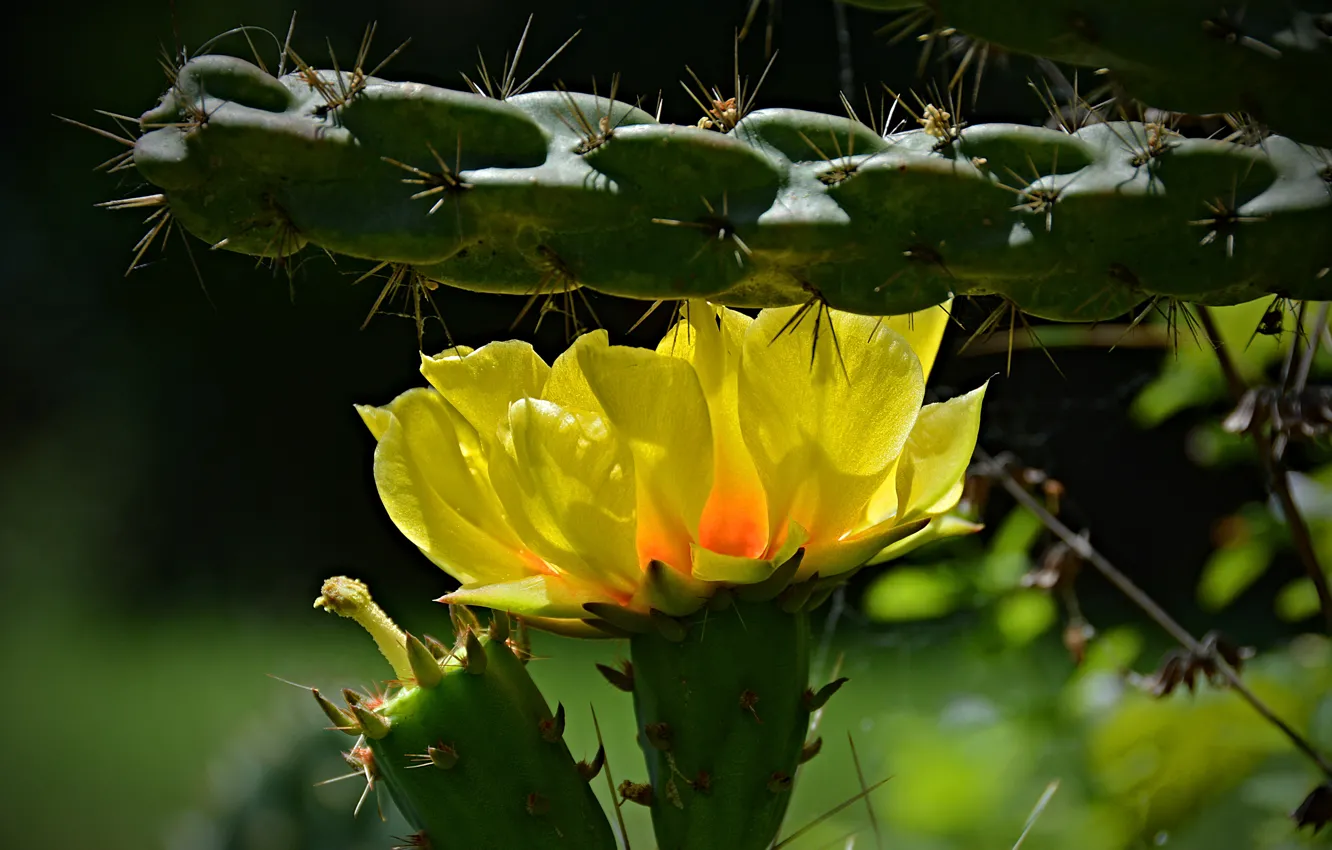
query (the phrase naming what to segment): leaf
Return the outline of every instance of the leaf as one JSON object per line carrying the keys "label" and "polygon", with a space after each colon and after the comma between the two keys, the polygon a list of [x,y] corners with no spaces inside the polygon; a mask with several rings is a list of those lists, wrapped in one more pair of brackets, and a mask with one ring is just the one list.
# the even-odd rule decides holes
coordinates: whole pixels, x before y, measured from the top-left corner
{"label": "leaf", "polygon": [[1259,539],[1248,539],[1237,544],[1217,549],[1206,562],[1198,585],[1197,594],[1200,605],[1209,612],[1216,612],[1229,605],[1265,573],[1272,561],[1274,553],[1270,543]]}
{"label": "leaf", "polygon": [[1275,603],[1275,610],[1279,617],[1288,622],[1297,622],[1316,615],[1320,610],[1320,603],[1312,580],[1308,578],[1300,578],[1288,584],[1278,593]]}
{"label": "leaf", "polygon": [[867,590],[864,603],[867,616],[878,621],[907,621],[937,618],[953,612],[959,607],[966,584],[952,573],[935,568],[897,567],[874,581]]}
{"label": "leaf", "polygon": [[1019,647],[1024,646],[1050,629],[1057,619],[1056,605],[1047,592],[1033,589],[1009,594],[998,601],[995,610],[995,620],[998,630],[1010,646]]}

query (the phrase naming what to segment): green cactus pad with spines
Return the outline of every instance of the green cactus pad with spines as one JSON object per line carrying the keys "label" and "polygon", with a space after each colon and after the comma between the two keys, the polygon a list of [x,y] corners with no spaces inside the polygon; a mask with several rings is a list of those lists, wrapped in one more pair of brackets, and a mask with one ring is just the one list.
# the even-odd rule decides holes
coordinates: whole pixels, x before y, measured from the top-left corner
{"label": "green cactus pad with spines", "polygon": [[606,817],[560,735],[552,733],[554,716],[524,666],[505,642],[482,636],[474,647],[483,650],[484,665],[460,652],[465,668],[449,661],[436,687],[406,687],[374,711],[389,723],[386,736],[367,740],[378,774],[407,820],[427,837],[433,850],[505,850],[522,847],[615,849],[616,845]]}
{"label": "green cactus pad with spines", "polygon": [[1332,116],[1317,103],[1326,99],[1326,83],[1332,79],[1332,5],[1324,0],[1254,3],[1226,3],[1215,0],[1121,0],[1111,3],[1070,2],[1066,0],[847,0],[854,5],[909,14],[933,13],[919,22],[935,32],[951,29],[1004,49],[1091,68],[1106,68],[1131,96],[1154,107],[1187,114],[1247,113],[1276,131],[1311,144],[1332,146]]}
{"label": "green cactus pad with spines", "polygon": [[[178,221],[196,236],[242,253],[280,257],[308,244],[369,261],[411,265],[428,279],[470,290],[518,294],[585,288],[645,300],[703,297],[731,306],[770,307],[821,299],[834,308],[872,315],[911,313],[958,295],[1001,294],[1033,315],[1062,320],[1105,320],[1159,295],[1223,305],[1273,294],[1332,300],[1332,153],[1271,136],[1258,147],[1177,136],[1157,126],[1125,121],[1093,125],[1072,133],[1006,123],[880,134],[848,118],[788,109],[752,111],[729,134],[661,123],[635,106],[588,94],[534,91],[501,101],[467,93],[372,78],[333,106],[299,73],[278,80],[240,58],[206,56],[188,62],[159,106],[144,115],[134,164],[162,192]],[[320,71],[326,90],[341,91],[334,72]]]}
{"label": "green cactus pad with spines", "polygon": [[705,611],[687,618],[685,639],[675,642],[657,631],[632,637],[633,689],[640,744],[648,762],[653,820],[659,850],[763,850],[771,845],[783,820],[810,716],[804,697],[808,684],[809,630],[807,613],[785,614],[774,601],[755,603],[738,602],[722,611]]}

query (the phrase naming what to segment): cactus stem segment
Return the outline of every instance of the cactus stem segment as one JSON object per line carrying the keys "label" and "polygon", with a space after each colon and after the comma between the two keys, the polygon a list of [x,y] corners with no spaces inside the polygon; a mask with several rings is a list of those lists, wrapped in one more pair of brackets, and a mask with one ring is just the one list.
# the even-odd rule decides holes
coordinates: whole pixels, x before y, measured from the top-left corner
{"label": "cactus stem segment", "polygon": [[381,653],[389,663],[400,680],[406,681],[413,678],[413,669],[408,656],[405,635],[402,631],[374,601],[364,583],[344,576],[337,576],[324,581],[320,596],[314,602],[314,608],[322,608],[355,621],[373,637]]}
{"label": "cactus stem segment", "polygon": [[[656,632],[633,637],[630,644],[635,674],[634,699],[640,742],[655,795],[650,806],[659,850],[689,850],[724,847],[728,850],[762,850],[771,846],[790,799],[790,777],[795,775],[808,732],[809,714],[801,697],[808,684],[809,626],[803,609],[790,614],[774,603],[779,587],[768,602],[735,602],[734,610],[719,614],[703,610],[687,619],[688,631],[683,641],[673,641]],[[707,617],[706,641],[701,623]]]}

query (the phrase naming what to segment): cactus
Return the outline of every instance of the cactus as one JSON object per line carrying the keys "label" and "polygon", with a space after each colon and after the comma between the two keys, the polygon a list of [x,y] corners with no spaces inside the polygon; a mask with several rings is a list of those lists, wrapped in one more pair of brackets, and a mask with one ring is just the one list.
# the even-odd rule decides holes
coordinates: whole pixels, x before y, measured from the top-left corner
{"label": "cactus", "polygon": [[1220,3],[1213,0],[1129,0],[1100,4],[1044,0],[846,0],[856,6],[904,13],[892,26],[900,36],[928,26],[928,43],[955,31],[1003,49],[1081,66],[1107,69],[1113,81],[1138,100],[1162,109],[1191,114],[1237,113],[1304,142],[1324,146],[1332,145],[1332,118],[1316,104],[1322,96],[1309,90],[1316,80],[1332,80],[1332,6],[1324,0],[1272,3]]}
{"label": "cactus", "polygon": [[315,699],[337,729],[360,739],[351,752],[371,783],[382,782],[406,819],[418,830],[412,845],[436,850],[521,847],[616,848],[608,823],[587,782],[595,772],[574,761],[563,739],[565,716],[562,706],[553,714],[510,644],[506,618],[498,618],[487,633],[471,618],[459,611],[458,643],[452,648],[430,648],[414,636],[402,633],[371,599],[363,583],[340,577],[327,580],[315,605],[354,619],[370,632],[397,673],[400,687],[387,695],[362,696],[349,692],[346,709],[336,705],[314,690]]}
{"label": "cactus", "polygon": [[712,610],[689,619],[684,634],[645,633],[632,638],[633,691],[642,749],[647,759],[652,791],[649,799],[659,850],[683,850],[709,847],[756,850],[768,847],[781,824],[804,743],[812,704],[808,701],[809,621],[802,609],[787,614],[776,602],[739,602],[722,610]]}
{"label": "cactus", "polygon": [[302,71],[278,79],[242,59],[207,55],[188,62],[158,106],[143,115],[132,161],[161,193],[112,203],[120,207],[164,206],[186,230],[221,248],[279,258],[308,245],[393,266],[416,281],[490,292],[533,293],[577,288],[648,300],[702,297],[724,305],[765,307],[820,301],[832,308],[871,315],[912,313],[961,294],[1000,294],[1033,315],[1062,320],[1105,320],[1157,296],[1228,305],[1272,293],[1307,299],[1332,298],[1332,154],[1273,136],[1257,147],[1177,136],[1161,125],[1127,121],[1086,126],[1071,133],[1009,124],[963,126],[946,110],[926,104],[919,129],[883,134],[852,119],[788,109],[767,109],[711,123],[729,132],[658,123],[641,109],[603,97],[559,91],[522,94],[503,100],[347,72]]}

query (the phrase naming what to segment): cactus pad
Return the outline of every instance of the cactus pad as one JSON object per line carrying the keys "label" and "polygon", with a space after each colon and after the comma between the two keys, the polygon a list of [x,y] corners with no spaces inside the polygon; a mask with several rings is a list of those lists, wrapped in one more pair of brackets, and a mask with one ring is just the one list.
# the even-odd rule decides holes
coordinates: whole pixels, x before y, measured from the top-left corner
{"label": "cactus pad", "polygon": [[851,119],[787,109],[760,110],[742,117],[729,133],[659,123],[639,108],[593,95],[540,91],[504,99],[366,77],[330,106],[330,93],[347,89],[349,74],[308,70],[277,79],[242,59],[205,55],[186,64],[159,106],[145,114],[133,159],[186,230],[232,251],[279,257],[312,243],[334,253],[411,267],[425,279],[471,290],[521,293],[577,287],[648,300],[701,297],[736,306],[778,306],[819,298],[837,309],[882,316],[917,311],[959,294],[1002,294],[1030,313],[1064,321],[1107,319],[1157,295],[1228,305],[1270,293],[1313,299],[1332,298],[1332,160],[1328,153],[1273,136],[1259,147],[1179,137],[1159,125],[1125,122],[1091,125],[1074,133],[1004,124],[958,127],[936,109],[923,129],[882,135]]}

